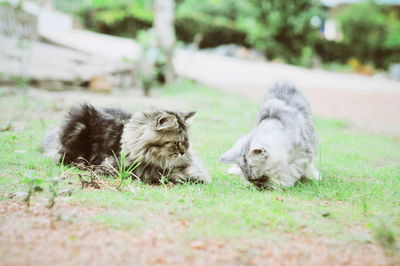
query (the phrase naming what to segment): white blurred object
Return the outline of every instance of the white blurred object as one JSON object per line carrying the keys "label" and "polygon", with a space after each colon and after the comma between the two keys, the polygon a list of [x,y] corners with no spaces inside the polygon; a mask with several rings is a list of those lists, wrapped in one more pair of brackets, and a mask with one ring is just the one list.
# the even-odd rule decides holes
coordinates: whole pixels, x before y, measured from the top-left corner
{"label": "white blurred object", "polygon": [[388,72],[388,75],[390,79],[400,81],[400,63],[398,64],[394,64],[390,65]]}
{"label": "white blurred object", "polygon": [[339,40],[340,38],[339,30],[338,29],[337,24],[335,21],[331,20],[328,19],[325,23],[325,26],[324,35],[327,40]]}

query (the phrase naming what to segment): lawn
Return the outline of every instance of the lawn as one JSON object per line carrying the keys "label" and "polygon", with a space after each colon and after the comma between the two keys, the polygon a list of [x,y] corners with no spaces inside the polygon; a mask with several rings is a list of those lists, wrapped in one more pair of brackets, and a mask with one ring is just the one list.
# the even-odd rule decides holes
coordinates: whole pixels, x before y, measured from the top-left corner
{"label": "lawn", "polygon": [[[192,144],[214,180],[209,185],[189,184],[170,186],[151,186],[132,181],[126,182],[122,192],[106,186],[101,189],[81,189],[77,175],[79,171],[58,166],[50,159],[44,158],[40,152],[40,142],[46,130],[54,126],[62,116],[65,107],[57,108],[51,99],[31,97],[25,92],[0,90],[0,126],[7,127],[7,121],[17,121],[11,129],[0,131],[0,204],[4,205],[21,199],[9,199],[10,193],[27,191],[27,180],[34,178],[43,179],[44,192],[37,193],[32,199],[32,206],[44,206],[51,193],[51,183],[48,178],[56,177],[69,170],[55,190],[73,189],[71,197],[58,196],[53,211],[60,213],[65,206],[77,206],[81,211],[90,208],[93,212],[70,219],[72,224],[86,224],[125,234],[135,238],[140,238],[150,231],[166,235],[178,243],[176,252],[181,256],[196,262],[196,256],[207,256],[213,243],[223,243],[227,250],[235,250],[235,258],[244,253],[252,257],[262,256],[262,246],[275,245],[293,247],[293,241],[308,243],[314,239],[318,240],[317,248],[321,245],[328,248],[320,254],[311,250],[312,256],[324,256],[334,263],[341,264],[339,257],[350,252],[354,253],[349,264],[356,264],[357,260],[390,264],[390,258],[396,254],[396,242],[400,237],[400,144],[398,140],[355,131],[347,121],[327,119],[316,117],[315,121],[318,134],[318,154],[317,165],[323,178],[320,182],[308,181],[284,190],[274,191],[260,191],[240,178],[226,174],[228,166],[219,163],[219,157],[242,135],[252,127],[258,106],[255,102],[187,81],[183,81],[162,90],[156,98],[169,102],[183,101],[186,107],[198,112],[191,128]],[[114,185],[119,181],[109,177],[104,179],[107,184]],[[0,226],[6,224],[6,214],[0,214]],[[255,245],[260,252],[251,253]],[[134,111],[139,105],[127,106]],[[387,256],[384,260],[380,256]]]}

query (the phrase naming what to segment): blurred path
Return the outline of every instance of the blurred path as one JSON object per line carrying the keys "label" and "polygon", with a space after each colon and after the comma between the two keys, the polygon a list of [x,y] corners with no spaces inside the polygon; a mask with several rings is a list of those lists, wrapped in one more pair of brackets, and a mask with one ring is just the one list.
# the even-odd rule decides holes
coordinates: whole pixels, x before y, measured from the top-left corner
{"label": "blurred path", "polygon": [[275,81],[284,80],[291,81],[303,91],[309,99],[314,113],[319,116],[349,120],[356,128],[370,132],[398,137],[400,136],[400,82],[388,80],[382,77],[368,77],[359,75],[338,73],[321,70],[312,70],[294,66],[276,63],[255,62],[232,58],[219,56],[203,52],[178,51],[175,62],[178,74],[221,89],[246,96],[256,100],[260,100],[267,88]]}
{"label": "blurred path", "polygon": [[57,29],[49,28],[45,28],[40,30],[40,35],[49,42],[63,46],[89,54],[106,58],[121,62],[127,59],[137,58],[140,52],[140,48],[138,44],[131,39],[124,38],[91,32],[90,31],[75,29],[69,29],[61,31]]}

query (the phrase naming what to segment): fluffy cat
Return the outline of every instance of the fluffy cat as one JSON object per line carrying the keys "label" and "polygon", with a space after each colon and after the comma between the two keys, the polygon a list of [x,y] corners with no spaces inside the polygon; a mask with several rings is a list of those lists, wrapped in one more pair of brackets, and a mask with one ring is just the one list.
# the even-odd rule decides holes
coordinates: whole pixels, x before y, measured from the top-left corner
{"label": "fluffy cat", "polygon": [[127,166],[139,160],[141,164],[134,170],[133,175],[145,183],[154,184],[159,184],[162,176],[167,177],[171,182],[196,181],[208,183],[211,179],[202,168],[199,162],[193,155],[188,135],[188,126],[196,112],[175,112],[153,108],[132,113],[124,110],[112,108],[95,108],[87,103],[73,108],[69,112],[61,126],[49,133],[44,139],[43,148],[45,155],[55,158],[59,163],[70,164],[82,164],[110,170],[117,167],[117,162],[123,151]]}
{"label": "fluffy cat", "polygon": [[240,138],[231,149],[226,152],[221,158],[221,162],[235,164],[228,172],[240,175],[259,188],[272,188],[277,185],[288,186],[292,186],[302,177],[310,178],[318,180],[321,179],[319,173],[314,164],[315,146],[315,132],[309,103],[302,93],[292,85],[287,83],[281,83],[273,86],[266,95],[261,105],[257,116],[255,125],[251,132]]}

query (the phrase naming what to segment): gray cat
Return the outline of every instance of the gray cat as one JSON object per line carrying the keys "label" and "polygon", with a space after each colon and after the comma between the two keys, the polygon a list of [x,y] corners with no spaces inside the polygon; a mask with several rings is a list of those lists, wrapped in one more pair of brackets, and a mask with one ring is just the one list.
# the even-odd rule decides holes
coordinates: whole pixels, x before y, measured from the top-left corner
{"label": "gray cat", "polygon": [[188,134],[188,127],[196,112],[185,112],[171,111],[154,108],[139,111],[132,113],[121,109],[111,108],[96,108],[86,103],[70,110],[61,126],[46,136],[43,143],[43,149],[46,155],[55,158],[58,163],[93,166],[97,169],[106,169],[107,173],[118,167],[118,159],[124,157],[128,165],[139,161],[140,165],[133,171],[133,178],[137,178],[146,183],[159,184],[162,178],[168,178],[171,182],[192,181],[207,182],[211,180],[193,154]]}
{"label": "gray cat", "polygon": [[251,132],[240,138],[229,151],[226,152],[221,158],[221,162],[234,164],[228,172],[242,176],[258,188],[273,188],[277,185],[286,186],[293,186],[302,176],[311,179],[320,180],[320,175],[314,164],[315,148],[315,132],[309,103],[302,93],[292,85],[287,83],[275,84],[271,89],[270,89],[262,103],[256,119],[256,123]]}

